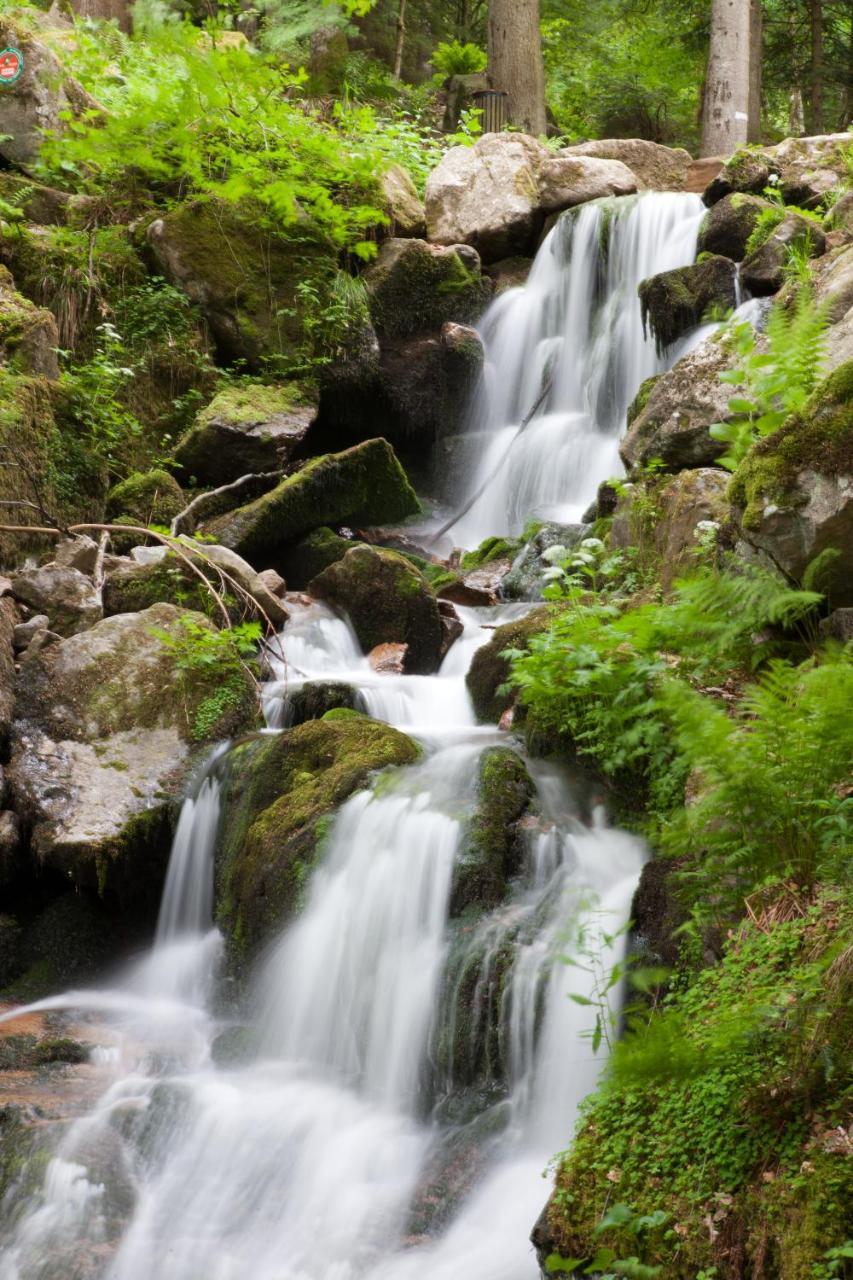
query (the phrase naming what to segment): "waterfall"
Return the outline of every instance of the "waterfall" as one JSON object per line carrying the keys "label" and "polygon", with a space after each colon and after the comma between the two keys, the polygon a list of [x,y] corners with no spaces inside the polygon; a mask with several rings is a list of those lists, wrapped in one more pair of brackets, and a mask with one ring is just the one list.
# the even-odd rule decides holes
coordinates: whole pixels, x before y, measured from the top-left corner
{"label": "waterfall", "polygon": [[[480,326],[486,354],[484,373],[472,408],[465,442],[470,494],[476,493],[506,455],[507,460],[483,494],[449,532],[458,545],[474,546],[487,536],[517,534],[532,517],[568,523],[578,521],[604,479],[623,474],[617,448],[629,405],[644,379],[670,366],[677,353],[657,354],[652,335],[644,333],[637,287],[648,276],[693,262],[704,206],[699,196],[651,192],[641,196],[595,201],[563,214],[541,246],[524,287],[507,290],[490,306]],[[548,376],[553,379],[546,401],[516,444],[519,425],[534,404]]]}

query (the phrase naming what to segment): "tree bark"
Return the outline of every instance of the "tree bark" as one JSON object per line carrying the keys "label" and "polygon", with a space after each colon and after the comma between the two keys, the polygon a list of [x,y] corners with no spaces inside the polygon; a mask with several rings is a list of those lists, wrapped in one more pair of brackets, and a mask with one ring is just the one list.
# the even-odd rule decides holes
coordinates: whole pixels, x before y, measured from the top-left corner
{"label": "tree bark", "polygon": [[822,0],[811,0],[811,50],[810,73],[810,100],[809,123],[812,135],[823,133],[824,61],[824,20]]}
{"label": "tree bark", "polygon": [[703,113],[701,150],[703,156],[728,155],[747,141],[750,98],[750,45],[752,0],[712,0],[711,31]]}
{"label": "tree bark", "polygon": [[492,88],[505,92],[508,96],[507,105],[509,122],[517,128],[535,136],[546,132],[544,74],[539,23],[539,0],[490,0],[488,28],[489,77]]}
{"label": "tree bark", "polygon": [[399,0],[399,5],[397,21],[397,31],[394,66],[393,75],[396,80],[400,80],[402,71],[402,67],[406,28],[405,23],[406,0]]}
{"label": "tree bark", "polygon": [[762,137],[762,79],[763,57],[763,27],[762,0],[751,0],[750,23],[749,101],[748,106],[747,139],[750,143],[760,142]]}

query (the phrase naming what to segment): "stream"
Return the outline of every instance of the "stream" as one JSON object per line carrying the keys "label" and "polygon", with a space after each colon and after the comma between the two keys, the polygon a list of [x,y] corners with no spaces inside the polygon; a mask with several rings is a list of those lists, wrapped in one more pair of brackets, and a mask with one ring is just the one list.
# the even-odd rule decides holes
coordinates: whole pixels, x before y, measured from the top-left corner
{"label": "stream", "polygon": [[[578,1106],[599,1077],[604,1054],[591,1052],[591,1010],[567,997],[595,995],[589,974],[561,963],[583,928],[604,972],[621,957],[632,898],[646,852],[638,839],[609,825],[603,809],[573,779],[545,761],[526,761],[537,790],[536,819],[526,831],[523,864],[508,901],[460,926],[448,918],[451,881],[475,795],[479,756],[492,745],[522,746],[496,727],[477,725],[464,680],[473,655],[500,623],[524,614],[528,603],[458,611],[465,628],[434,677],[378,674],[370,668],[347,621],[319,603],[302,602],[272,649],[263,699],[269,733],[289,724],[289,697],[305,680],[335,680],[357,688],[364,711],[405,731],[422,746],[421,760],[348,799],[334,819],[299,915],[264,955],[240,1009],[223,997],[223,941],[213,925],[213,865],[228,749],[219,747],[192,782],[177,825],[155,940],[149,953],[102,989],[68,993],[38,1002],[33,1009],[66,1009],[110,1028],[109,1043],[96,1052],[105,1087],[92,1111],[67,1125],[38,1190],[0,1235],[0,1280],[438,1280],[535,1280],[539,1270],[528,1235],[548,1195],[547,1162],[570,1140]],[[549,401],[513,449],[514,459],[451,532],[456,545],[473,546],[485,535],[517,532],[531,516],[576,522],[603,479],[621,472],[617,449],[628,406],[642,379],[672,363],[690,342],[661,358],[643,333],[635,287],[642,278],[693,260],[702,206],[698,196],[653,194],[590,205],[560,220],[539,251],[528,285],[499,296],[482,321],[488,363],[466,436],[471,494],[510,443],[547,370],[555,375]],[[503,1073],[476,1083],[453,1076],[459,1039],[488,1035],[500,1042]],[[492,1028],[471,1020],[460,971],[484,988],[501,980]],[[445,1203],[435,1189],[463,1169]]]}

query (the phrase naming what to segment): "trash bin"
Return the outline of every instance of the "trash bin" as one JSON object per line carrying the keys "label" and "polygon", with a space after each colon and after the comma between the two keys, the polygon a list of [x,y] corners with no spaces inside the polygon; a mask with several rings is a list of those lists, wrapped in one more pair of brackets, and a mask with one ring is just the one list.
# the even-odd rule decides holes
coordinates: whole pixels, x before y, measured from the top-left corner
{"label": "trash bin", "polygon": [[507,109],[508,93],[499,90],[489,89],[479,91],[472,94],[473,107],[481,111],[480,122],[483,133],[501,132],[507,125]]}

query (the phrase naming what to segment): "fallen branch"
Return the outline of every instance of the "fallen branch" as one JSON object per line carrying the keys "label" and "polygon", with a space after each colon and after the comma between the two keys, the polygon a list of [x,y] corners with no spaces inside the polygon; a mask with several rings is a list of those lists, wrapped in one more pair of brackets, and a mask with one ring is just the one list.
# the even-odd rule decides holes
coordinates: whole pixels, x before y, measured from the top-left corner
{"label": "fallen branch", "polygon": [[203,493],[194,498],[184,509],[173,518],[170,527],[171,536],[177,536],[186,531],[184,526],[187,519],[194,511],[203,510],[210,500],[224,493],[234,491],[246,485],[250,482],[278,478],[282,473],[275,471],[266,473],[249,473],[235,480]]}

